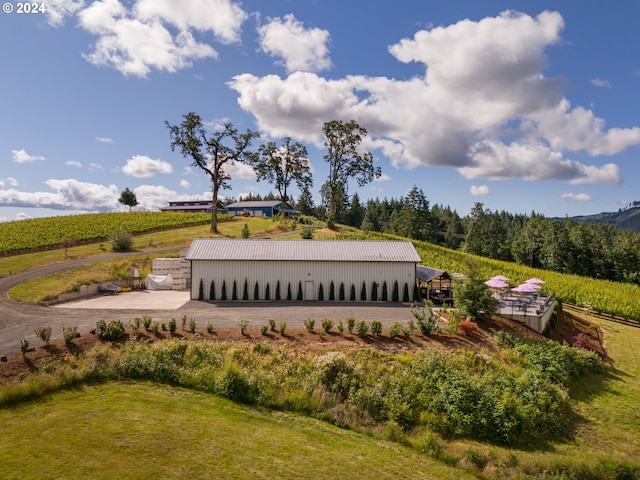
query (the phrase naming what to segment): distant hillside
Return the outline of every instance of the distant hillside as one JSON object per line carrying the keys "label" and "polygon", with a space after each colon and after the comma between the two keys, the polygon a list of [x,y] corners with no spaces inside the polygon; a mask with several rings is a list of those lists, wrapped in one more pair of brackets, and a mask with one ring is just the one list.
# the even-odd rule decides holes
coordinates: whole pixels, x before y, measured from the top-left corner
{"label": "distant hillside", "polygon": [[591,215],[571,217],[572,220],[579,222],[601,223],[613,225],[622,229],[635,232],[640,234],[640,207],[634,207],[623,211],[615,212],[602,212],[597,214]]}

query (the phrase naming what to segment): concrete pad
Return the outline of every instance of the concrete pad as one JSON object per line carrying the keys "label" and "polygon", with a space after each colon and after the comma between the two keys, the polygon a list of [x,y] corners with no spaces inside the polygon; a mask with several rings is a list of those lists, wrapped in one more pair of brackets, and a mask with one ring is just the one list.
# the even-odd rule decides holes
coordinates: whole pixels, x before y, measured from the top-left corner
{"label": "concrete pad", "polygon": [[135,309],[144,310],[175,310],[181,307],[190,300],[190,291],[135,291],[133,292],[125,292],[112,295],[106,295],[78,301],[56,305],[54,308],[72,309],[102,309],[125,310]]}

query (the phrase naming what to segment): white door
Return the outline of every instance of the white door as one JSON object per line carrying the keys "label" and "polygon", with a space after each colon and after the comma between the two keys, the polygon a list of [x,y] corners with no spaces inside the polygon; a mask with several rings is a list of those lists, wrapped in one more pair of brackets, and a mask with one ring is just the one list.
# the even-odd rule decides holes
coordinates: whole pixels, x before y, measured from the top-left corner
{"label": "white door", "polygon": [[312,281],[305,281],[305,295],[304,299],[307,300],[314,300],[315,298],[315,294],[314,296],[315,291],[314,282]]}

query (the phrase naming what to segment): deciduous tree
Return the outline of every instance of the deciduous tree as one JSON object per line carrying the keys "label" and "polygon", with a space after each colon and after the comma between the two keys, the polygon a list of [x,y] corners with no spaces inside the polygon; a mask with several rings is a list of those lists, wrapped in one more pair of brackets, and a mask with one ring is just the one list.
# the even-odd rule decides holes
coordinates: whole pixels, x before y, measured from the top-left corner
{"label": "deciduous tree", "polygon": [[130,188],[126,188],[121,193],[120,197],[118,201],[122,204],[129,207],[129,211],[131,211],[133,207],[137,206],[138,204],[137,198],[134,192],[128,189]]}
{"label": "deciduous tree", "polygon": [[373,155],[369,152],[360,153],[359,148],[364,138],[367,134],[367,130],[359,125],[353,120],[347,122],[332,120],[324,124],[323,131],[325,138],[325,145],[328,151],[324,158],[329,165],[329,174],[327,182],[330,194],[329,201],[329,212],[327,223],[330,228],[335,227],[335,218],[338,205],[342,200],[342,195],[348,194],[348,181],[354,178],[359,186],[363,186],[381,175],[381,168],[373,166]]}
{"label": "deciduous tree", "polygon": [[208,131],[199,115],[191,112],[183,116],[183,121],[178,125],[172,125],[168,122],[164,122],[170,132],[171,146],[172,152],[177,148],[185,158],[192,158],[192,167],[198,167],[208,175],[211,181],[212,189],[212,213],[211,232],[218,233],[217,224],[217,209],[218,197],[220,189],[229,188],[230,175],[225,171],[225,167],[236,162],[245,163],[253,163],[256,153],[249,150],[253,140],[259,138],[260,134],[249,129],[245,133],[241,133],[229,122],[223,124],[218,130]]}

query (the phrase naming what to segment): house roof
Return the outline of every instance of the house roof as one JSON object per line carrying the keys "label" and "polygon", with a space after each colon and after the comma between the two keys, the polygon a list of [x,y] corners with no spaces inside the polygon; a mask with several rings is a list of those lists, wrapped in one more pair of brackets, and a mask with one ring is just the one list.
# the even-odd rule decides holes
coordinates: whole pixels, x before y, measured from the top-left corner
{"label": "house roof", "polygon": [[269,200],[265,201],[243,201],[235,202],[230,204],[225,208],[250,208],[273,207],[278,207],[283,203],[279,200]]}
{"label": "house roof", "polygon": [[455,277],[453,278],[464,278],[464,276],[460,274],[456,273],[449,273],[445,271],[432,268],[421,265],[416,265],[416,277],[420,280],[427,282],[429,282],[436,278],[444,276],[447,278]]}
{"label": "house roof", "polygon": [[186,256],[186,260],[228,260],[301,261],[396,262],[410,262],[417,263],[421,260],[412,243],[402,241],[360,240],[284,240],[252,239],[219,239],[199,238],[194,239]]}

